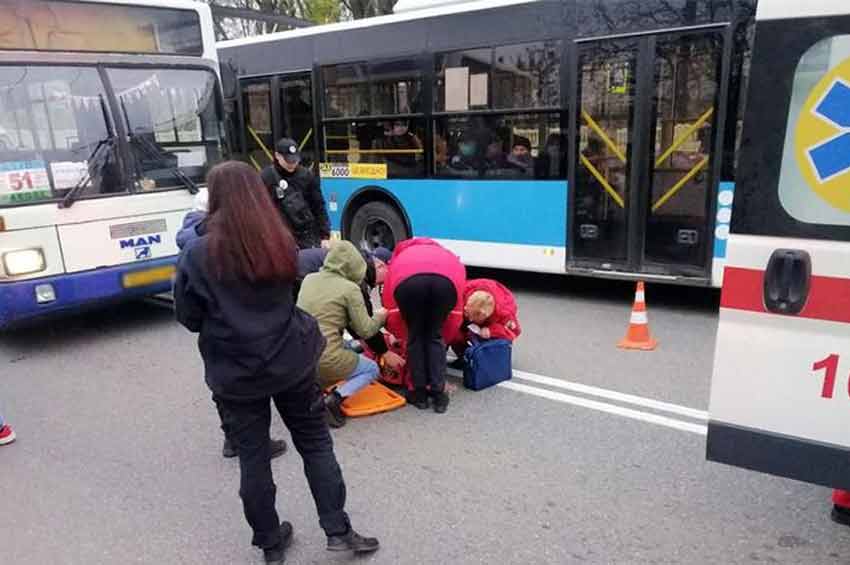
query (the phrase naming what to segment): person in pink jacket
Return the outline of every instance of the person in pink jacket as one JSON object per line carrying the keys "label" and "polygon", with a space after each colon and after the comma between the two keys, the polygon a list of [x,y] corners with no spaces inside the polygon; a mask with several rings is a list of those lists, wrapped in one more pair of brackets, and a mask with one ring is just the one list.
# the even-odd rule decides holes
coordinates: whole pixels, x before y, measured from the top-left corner
{"label": "person in pink jacket", "polygon": [[445,390],[446,360],[446,343],[456,342],[463,320],[463,297],[466,280],[465,268],[456,255],[429,238],[414,238],[402,242],[395,248],[386,277],[382,297],[383,306],[388,310],[387,330],[406,343],[407,357],[414,387],[408,399],[416,408],[427,409],[431,398],[435,412],[445,413],[450,400]]}

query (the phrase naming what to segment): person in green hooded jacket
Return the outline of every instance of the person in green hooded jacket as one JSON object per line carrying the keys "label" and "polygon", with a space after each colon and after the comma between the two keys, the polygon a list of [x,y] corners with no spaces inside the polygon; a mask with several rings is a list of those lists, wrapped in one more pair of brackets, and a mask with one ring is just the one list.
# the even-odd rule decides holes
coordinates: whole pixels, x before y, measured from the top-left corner
{"label": "person in green hooded jacket", "polygon": [[342,402],[378,378],[379,368],[376,362],[354,352],[346,347],[343,338],[343,332],[348,326],[363,339],[368,339],[377,334],[383,326],[386,319],[386,310],[380,307],[370,318],[360,286],[366,274],[367,266],[363,256],[351,242],[341,241],[333,243],[320,271],[304,278],[298,297],[297,306],[315,318],[327,343],[319,361],[318,371],[321,387],[326,388],[340,381],[344,381],[322,399],[329,425],[340,428],[346,422],[341,410]]}

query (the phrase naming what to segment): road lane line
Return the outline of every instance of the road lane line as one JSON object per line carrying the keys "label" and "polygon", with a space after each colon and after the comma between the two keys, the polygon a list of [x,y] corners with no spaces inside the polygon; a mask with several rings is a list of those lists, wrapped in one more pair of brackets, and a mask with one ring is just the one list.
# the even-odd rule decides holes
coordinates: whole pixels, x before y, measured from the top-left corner
{"label": "road lane line", "polygon": [[679,405],[623,393],[601,388],[553,378],[523,371],[513,370],[514,378],[547,386],[571,391],[634,405],[640,406],[704,421],[708,420],[708,412]]}
{"label": "road lane line", "polygon": [[707,436],[707,426],[684,421],[668,417],[623,407],[603,402],[565,394],[558,392],[509,381],[498,383],[497,386],[511,390],[555,401],[574,405],[628,418],[642,421],[704,436]]}

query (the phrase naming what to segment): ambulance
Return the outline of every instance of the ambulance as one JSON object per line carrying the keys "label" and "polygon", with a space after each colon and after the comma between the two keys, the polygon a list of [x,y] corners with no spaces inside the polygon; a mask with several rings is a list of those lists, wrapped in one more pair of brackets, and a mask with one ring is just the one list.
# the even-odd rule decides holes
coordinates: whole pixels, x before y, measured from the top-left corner
{"label": "ambulance", "polygon": [[722,296],[715,365],[712,379],[707,456],[709,460],[839,489],[850,489],[850,0],[760,0],[757,6],[754,47]]}

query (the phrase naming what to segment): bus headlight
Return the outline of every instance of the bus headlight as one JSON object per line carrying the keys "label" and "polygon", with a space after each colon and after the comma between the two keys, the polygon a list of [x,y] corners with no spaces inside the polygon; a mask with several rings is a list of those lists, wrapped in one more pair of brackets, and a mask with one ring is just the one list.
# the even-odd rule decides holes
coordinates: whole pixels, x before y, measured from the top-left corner
{"label": "bus headlight", "polygon": [[11,251],[2,254],[2,260],[4,269],[7,275],[13,276],[37,273],[46,269],[46,262],[42,248],[33,248],[21,250]]}

